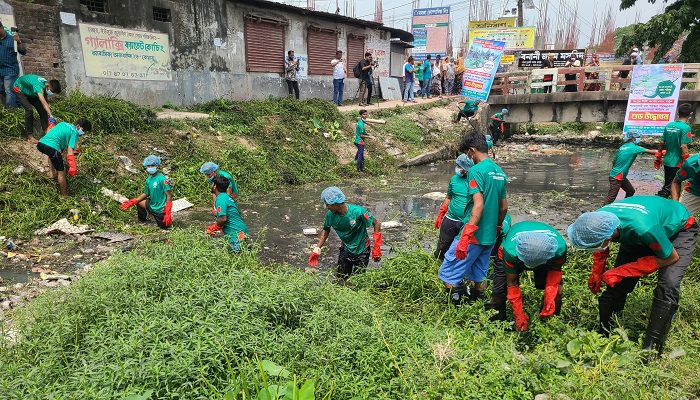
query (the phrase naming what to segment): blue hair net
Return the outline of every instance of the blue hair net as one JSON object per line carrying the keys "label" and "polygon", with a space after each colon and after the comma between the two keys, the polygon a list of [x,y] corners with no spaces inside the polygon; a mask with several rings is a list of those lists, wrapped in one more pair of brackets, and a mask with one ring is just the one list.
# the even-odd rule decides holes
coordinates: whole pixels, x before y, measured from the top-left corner
{"label": "blue hair net", "polygon": [[572,244],[578,248],[589,248],[594,247],[600,244],[606,239],[612,236],[613,232],[620,224],[620,220],[615,214],[605,211],[597,211],[595,212],[587,212],[578,217],[575,222],[568,227],[567,231],[567,235]]}
{"label": "blue hair net", "polygon": [[213,173],[214,172],[218,170],[218,165],[212,162],[205,162],[200,168],[200,173],[205,174]]}
{"label": "blue hair net", "polygon": [[345,202],[345,196],[339,187],[332,186],[323,190],[321,196],[322,201],[326,204],[339,204]]}
{"label": "blue hair net", "polygon": [[504,114],[509,114],[509,113],[508,109],[505,108],[501,110],[501,113]]}
{"label": "blue hair net", "polygon": [[467,154],[461,154],[457,157],[456,162],[456,164],[460,167],[466,171],[467,171],[474,165],[472,161],[465,155]]}
{"label": "blue hair net", "polygon": [[490,141],[492,140],[492,136],[487,134],[486,136],[485,134],[485,137],[486,141]]}
{"label": "blue hair net", "polygon": [[144,159],[143,164],[144,167],[153,165],[157,165],[156,166],[161,164],[161,162],[160,158],[155,155],[149,155]]}
{"label": "blue hair net", "polygon": [[637,138],[642,136],[642,135],[641,131],[635,130],[631,130],[629,131],[624,133],[624,141],[628,141],[633,138]]}
{"label": "blue hair net", "polygon": [[524,262],[527,267],[533,268],[544,264],[555,256],[558,246],[556,238],[543,232],[531,231],[533,232],[523,232],[517,235],[516,252],[517,257]]}

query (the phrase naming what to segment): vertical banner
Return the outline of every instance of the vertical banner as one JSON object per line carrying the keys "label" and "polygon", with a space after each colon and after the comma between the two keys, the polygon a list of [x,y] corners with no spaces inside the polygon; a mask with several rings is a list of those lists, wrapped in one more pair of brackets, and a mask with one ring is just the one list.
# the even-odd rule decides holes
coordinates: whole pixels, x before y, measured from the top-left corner
{"label": "vertical banner", "polygon": [[683,72],[683,64],[657,64],[653,65],[640,65],[633,67],[623,132],[634,130],[640,131],[645,135],[662,135],[666,124],[674,120],[676,111]]}
{"label": "vertical banner", "polygon": [[466,69],[462,77],[463,87],[460,95],[476,100],[486,101],[487,99],[505,47],[505,42],[477,38],[472,41],[465,62]]}
{"label": "vertical banner", "polygon": [[420,60],[425,59],[426,54],[431,54],[434,60],[436,55],[444,56],[447,54],[449,33],[450,7],[435,7],[437,8],[414,9],[412,20],[412,32],[417,42],[414,42],[413,54],[415,58]]}

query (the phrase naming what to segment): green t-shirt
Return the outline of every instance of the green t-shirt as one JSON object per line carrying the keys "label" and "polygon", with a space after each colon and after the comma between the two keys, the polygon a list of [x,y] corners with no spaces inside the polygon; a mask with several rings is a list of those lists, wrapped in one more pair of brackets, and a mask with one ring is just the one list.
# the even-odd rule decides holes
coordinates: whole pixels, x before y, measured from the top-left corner
{"label": "green t-shirt", "polygon": [[466,100],[462,109],[465,112],[473,111],[475,114],[477,110],[478,112],[478,106],[476,105],[475,104],[473,100]]}
{"label": "green t-shirt", "polygon": [[469,196],[467,207],[463,221],[466,225],[470,217],[473,206],[473,195],[477,193],[482,193],[484,198],[484,208],[478,226],[479,229],[474,233],[474,237],[479,245],[493,245],[496,241],[496,235],[500,205],[500,200],[506,198],[506,176],[499,166],[489,158],[487,158],[470,168],[468,175]]}
{"label": "green t-shirt", "polygon": [[489,150],[491,150],[493,146],[493,142],[489,140],[486,141],[488,149]]}
{"label": "green t-shirt", "polygon": [[38,141],[58,151],[64,151],[69,147],[75,149],[79,136],[75,125],[64,122],[61,122],[56,125],[45,135]]}
{"label": "green t-shirt", "polygon": [[691,215],[684,205],[676,201],[662,198],[658,196],[636,196],[620,200],[602,207],[597,211],[607,211],[616,215],[620,220],[619,233],[620,231],[619,243],[624,244],[649,246],[657,256],[664,258],[668,257],[674,248],[670,238],[683,229]]}
{"label": "green t-shirt", "polygon": [[27,74],[29,75],[24,75],[18,78],[15,81],[13,86],[18,88],[20,93],[24,94],[26,96],[30,96],[37,97],[38,93],[44,94],[45,85],[47,81],[46,79],[37,75]]}
{"label": "green t-shirt", "polygon": [[663,166],[678,167],[682,166],[681,150],[680,146],[684,144],[688,144],[692,142],[692,135],[690,126],[686,123],[682,121],[673,121],[666,125],[662,138],[665,145],[666,153],[663,159]]}
{"label": "green t-shirt", "polygon": [[424,79],[423,74],[425,68],[424,65],[421,64],[421,65],[415,67],[415,72],[414,72],[416,80],[421,81]]}
{"label": "green t-shirt", "polygon": [[370,243],[366,229],[373,224],[374,218],[372,214],[361,206],[351,204],[347,203],[348,211],[343,217],[330,211],[327,212],[324,223],[324,231],[333,228],[341,240],[345,251],[354,255],[360,254],[366,250]]}
{"label": "green t-shirt", "polygon": [[623,144],[615,155],[613,162],[613,167],[609,175],[610,177],[621,181],[625,179],[633,162],[636,160],[637,155],[644,153],[646,149],[631,142]]}
{"label": "green t-shirt", "polygon": [[511,214],[507,213],[502,224],[501,235],[500,235],[503,239],[507,235],[512,225],[512,219]]}
{"label": "green t-shirt", "polygon": [[700,163],[698,159],[698,154],[691,156],[682,164],[681,168],[677,171],[676,176],[680,181],[687,181],[685,189],[688,192],[696,196],[700,196],[700,186],[696,180],[696,179],[700,179]]}
{"label": "green t-shirt", "polygon": [[[230,180],[229,188],[231,188],[234,195],[238,196],[238,188],[234,179],[231,174],[221,170],[218,170],[218,174],[221,176],[225,177]],[[210,185],[212,184],[213,177],[211,178],[207,178]]]}
{"label": "green t-shirt", "polygon": [[153,212],[161,214],[167,200],[166,192],[171,190],[171,186],[168,178],[159,172],[156,175],[147,177],[144,192],[150,199],[150,206]]}
{"label": "green t-shirt", "polygon": [[562,236],[556,229],[545,223],[533,221],[524,221],[515,224],[511,227],[503,241],[500,250],[504,263],[504,271],[508,273],[516,274],[526,270],[532,270],[538,267],[528,268],[517,256],[516,248],[518,235],[525,232],[541,232],[556,239],[558,246],[557,250],[554,256],[543,265],[550,265],[556,267],[560,267],[566,259],[567,247],[566,242]]}
{"label": "green t-shirt", "polygon": [[504,118],[502,113],[498,112],[491,118],[497,118],[498,120],[491,119],[491,125],[496,128],[500,129],[501,124]]}
{"label": "green t-shirt", "polygon": [[357,144],[364,144],[363,138],[359,135],[363,134],[362,135],[366,134],[365,126],[365,122],[362,118],[357,122],[356,127],[354,143]]}
{"label": "green t-shirt", "polygon": [[467,205],[469,199],[468,186],[468,179],[457,174],[454,174],[449,183],[447,191],[447,196],[451,198],[448,208],[447,218],[456,221],[462,221],[465,217]]}
{"label": "green t-shirt", "polygon": [[241,217],[239,210],[236,204],[227,193],[220,193],[216,198],[215,202],[216,216],[217,218],[221,216],[226,216],[228,220],[224,223],[223,230],[224,234],[228,236],[230,242],[238,242],[239,233],[242,232],[247,236],[248,232],[247,228]]}

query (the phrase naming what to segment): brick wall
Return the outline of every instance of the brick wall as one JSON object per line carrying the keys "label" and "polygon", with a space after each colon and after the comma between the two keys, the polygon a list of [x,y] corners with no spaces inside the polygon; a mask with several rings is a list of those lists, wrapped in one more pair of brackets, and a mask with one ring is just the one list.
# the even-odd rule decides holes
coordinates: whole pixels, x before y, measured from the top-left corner
{"label": "brick wall", "polygon": [[26,43],[28,54],[22,57],[25,74],[36,74],[49,79],[58,79],[65,87],[65,77],[64,64],[61,58],[61,47],[59,33],[60,22],[59,7],[56,0],[34,0],[31,4],[24,0],[6,0],[13,8],[15,19],[22,41]]}

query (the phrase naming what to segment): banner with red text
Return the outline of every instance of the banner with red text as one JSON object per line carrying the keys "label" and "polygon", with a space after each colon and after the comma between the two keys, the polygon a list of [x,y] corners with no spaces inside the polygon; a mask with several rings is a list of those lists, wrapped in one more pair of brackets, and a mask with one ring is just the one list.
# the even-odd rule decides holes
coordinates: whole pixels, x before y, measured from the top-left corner
{"label": "banner with red text", "polygon": [[633,130],[640,131],[645,135],[662,135],[666,124],[673,121],[674,122],[683,72],[683,64],[654,64],[650,65],[638,65],[633,68],[623,132],[627,132]]}
{"label": "banner with red text", "polygon": [[502,41],[489,40],[485,39],[475,38],[471,44],[464,62],[466,69],[462,77],[463,86],[460,95],[476,100],[487,101],[493,81],[498,68],[503,51],[506,43]]}
{"label": "banner with red text", "polygon": [[169,40],[168,34],[126,29],[110,26],[80,23],[79,27],[86,75],[92,77],[133,80],[166,81],[172,80]]}

